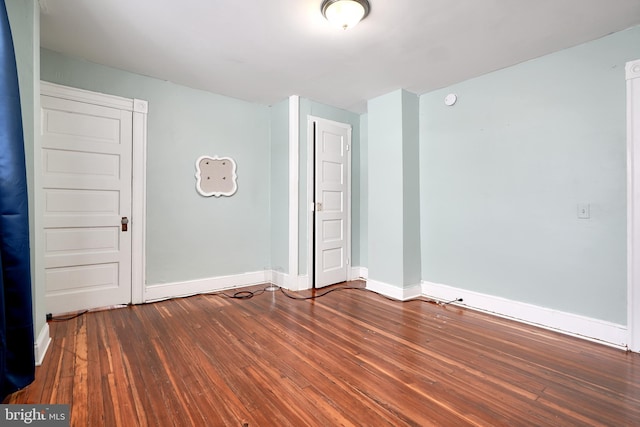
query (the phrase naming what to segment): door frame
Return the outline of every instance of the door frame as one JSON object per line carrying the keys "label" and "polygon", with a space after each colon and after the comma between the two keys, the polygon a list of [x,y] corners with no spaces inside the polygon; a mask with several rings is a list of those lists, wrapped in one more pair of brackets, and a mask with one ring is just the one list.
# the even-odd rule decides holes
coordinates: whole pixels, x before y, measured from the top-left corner
{"label": "door frame", "polygon": [[627,349],[636,352],[640,352],[640,59],[626,63],[627,101],[627,286],[628,290],[627,307]]}
{"label": "door frame", "polygon": [[346,129],[347,131],[346,190],[346,226],[347,230],[345,238],[346,252],[347,257],[346,266],[347,272],[346,277],[347,281],[352,279],[351,268],[352,261],[351,244],[351,236],[352,232],[351,223],[351,211],[352,205],[351,194],[352,126],[349,124],[322,118],[316,116],[308,115],[307,118],[307,204],[308,208],[307,225],[307,269],[309,288],[315,288],[315,259],[314,255],[315,245],[314,232],[315,234],[315,176],[314,172],[315,168],[315,123],[322,122]]}
{"label": "door frame", "polygon": [[[131,251],[131,303],[138,304],[145,302],[145,258],[146,200],[146,166],[148,102],[140,99],[131,99],[84,90],[43,81],[40,81],[40,95],[48,96],[96,105],[115,108],[132,112],[132,182],[131,186],[132,208],[130,221],[132,246]],[[36,155],[34,167],[37,175],[37,181],[42,183],[42,161],[40,155]],[[35,230],[37,242],[42,242],[44,238],[44,230],[38,225]],[[35,198],[41,202],[44,196],[41,189],[35,188]],[[44,265],[38,267],[43,270]]]}

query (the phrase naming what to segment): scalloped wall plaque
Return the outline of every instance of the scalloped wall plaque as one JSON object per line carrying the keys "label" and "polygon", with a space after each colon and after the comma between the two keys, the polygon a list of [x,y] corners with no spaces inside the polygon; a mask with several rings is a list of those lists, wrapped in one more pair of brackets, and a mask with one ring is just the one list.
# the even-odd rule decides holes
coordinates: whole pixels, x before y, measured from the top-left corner
{"label": "scalloped wall plaque", "polygon": [[200,156],[196,162],[196,188],[199,194],[208,197],[213,196],[217,197],[224,196],[232,196],[237,190],[237,185],[236,164],[234,160],[228,157],[208,156]]}

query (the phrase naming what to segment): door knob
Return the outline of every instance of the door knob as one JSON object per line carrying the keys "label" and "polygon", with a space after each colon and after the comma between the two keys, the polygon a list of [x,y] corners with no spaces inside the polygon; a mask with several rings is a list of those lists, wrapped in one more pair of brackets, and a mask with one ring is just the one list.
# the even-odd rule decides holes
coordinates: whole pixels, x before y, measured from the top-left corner
{"label": "door knob", "polygon": [[121,222],[122,231],[124,232],[128,231],[128,223],[129,221],[127,217],[122,217]]}

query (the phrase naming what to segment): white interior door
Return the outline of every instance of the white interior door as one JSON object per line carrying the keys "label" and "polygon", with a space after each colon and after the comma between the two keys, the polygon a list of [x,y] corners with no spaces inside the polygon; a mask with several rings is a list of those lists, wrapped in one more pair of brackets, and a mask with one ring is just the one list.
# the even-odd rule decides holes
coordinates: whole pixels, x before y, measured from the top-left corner
{"label": "white interior door", "polygon": [[45,295],[47,311],[54,314],[127,303],[131,303],[131,232],[121,223],[131,215],[132,145],[132,112],[114,108],[50,96],[41,95],[42,116],[41,161],[44,254],[45,268]]}
{"label": "white interior door", "polygon": [[349,188],[350,145],[351,129],[350,125],[319,119],[315,123],[315,187],[314,264],[313,268],[314,276],[314,284],[316,288],[342,282],[348,280],[349,254],[349,214],[350,209]]}

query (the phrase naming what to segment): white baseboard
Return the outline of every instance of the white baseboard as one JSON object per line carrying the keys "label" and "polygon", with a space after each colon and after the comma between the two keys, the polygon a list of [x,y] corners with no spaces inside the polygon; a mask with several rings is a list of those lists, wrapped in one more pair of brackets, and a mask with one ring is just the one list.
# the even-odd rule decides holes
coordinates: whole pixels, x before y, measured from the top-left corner
{"label": "white baseboard", "polygon": [[292,287],[288,289],[295,290],[299,290],[297,291],[309,289],[311,288],[311,284],[308,275],[299,275],[296,280],[294,280],[291,286],[296,286],[296,288]]}
{"label": "white baseboard", "polygon": [[290,275],[281,271],[271,270],[268,274],[267,282],[280,287],[288,288],[287,284],[289,280]]}
{"label": "white baseboard", "polygon": [[308,276],[302,275],[295,277],[288,274],[277,271],[271,271],[272,279],[270,283],[288,290],[295,291],[304,290],[309,288],[308,280]]}
{"label": "white baseboard", "polygon": [[[269,282],[277,286],[279,286],[292,291],[299,291],[306,290],[311,288],[311,283],[308,275],[300,275],[295,278],[288,274],[276,271],[270,271],[271,279]],[[366,280],[368,273],[367,269],[363,267],[351,267],[348,271],[348,280],[357,280],[362,279]]]}
{"label": "white baseboard", "polygon": [[358,279],[366,280],[368,277],[368,269],[365,267],[353,266],[352,268],[351,266],[351,271],[350,280],[360,280]]}
{"label": "white baseboard", "polygon": [[420,284],[413,285],[405,288],[378,281],[369,279],[366,284],[366,288],[373,291],[394,299],[402,301],[414,298],[421,296],[422,289]]}
{"label": "white baseboard", "polygon": [[[454,304],[548,329],[619,348],[626,349],[628,334],[626,326],[583,316],[485,294],[470,291],[445,285],[426,282],[406,287],[401,287],[378,281],[368,279],[368,270],[363,267],[351,267],[351,278],[362,278],[366,280],[368,289],[398,300],[406,300],[421,296],[429,297],[442,301],[451,301],[458,298],[463,298],[463,302]],[[265,283],[270,283],[294,291],[309,289],[309,278],[305,275],[293,277],[280,271],[265,270],[257,272],[164,284],[150,285],[145,288],[145,303],[165,299],[219,291]],[[50,342],[48,324],[41,330],[35,345],[36,362],[41,363]]]}
{"label": "white baseboard", "polygon": [[[274,270],[267,272],[267,282],[271,283],[277,286],[293,291],[300,291],[310,289],[311,285],[308,275],[300,275],[296,277],[293,277],[286,273]],[[350,274],[348,280],[366,279],[368,272],[366,268],[362,267],[351,267],[348,273]]]}
{"label": "white baseboard", "polygon": [[626,349],[627,330],[626,326],[583,316],[525,303],[439,284],[422,281],[422,295],[442,301],[451,301],[458,298],[463,298],[463,302],[454,304],[480,311],[529,324],[562,333],[619,348]]}
{"label": "white baseboard", "polygon": [[304,290],[309,288],[309,283],[308,276],[302,275],[295,277],[281,271],[273,270],[265,270],[263,271],[202,279],[180,282],[175,282],[163,284],[147,285],[145,289],[144,302],[150,302],[205,293],[209,293],[259,284],[272,284],[290,290],[295,291]]}
{"label": "white baseboard", "polygon": [[145,302],[151,302],[171,298],[188,296],[203,293],[208,293],[265,283],[269,283],[273,278],[272,272],[268,271],[261,271],[257,272],[245,273],[236,275],[224,276],[195,280],[152,285],[147,285],[145,289],[144,296]]}
{"label": "white baseboard", "polygon": [[49,331],[49,326],[46,322],[40,331],[34,344],[35,362],[36,366],[40,366],[44,360],[45,355],[51,342]]}

